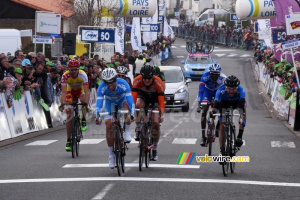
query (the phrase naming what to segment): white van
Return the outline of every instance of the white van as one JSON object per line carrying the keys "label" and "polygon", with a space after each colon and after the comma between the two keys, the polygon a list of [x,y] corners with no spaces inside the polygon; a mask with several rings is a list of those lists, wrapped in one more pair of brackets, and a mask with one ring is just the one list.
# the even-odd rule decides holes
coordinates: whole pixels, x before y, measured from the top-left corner
{"label": "white van", "polygon": [[13,57],[16,50],[21,50],[22,46],[21,39],[21,34],[19,30],[13,29],[0,29],[0,53],[5,53],[6,56],[10,52]]}
{"label": "white van", "polygon": [[227,16],[225,15],[229,14],[229,12],[223,9],[207,9],[206,11],[201,14],[201,15],[196,18],[195,23],[198,27],[199,26],[203,24],[209,22],[207,23],[212,24],[214,23],[214,19],[212,18],[208,18],[208,13],[211,11],[215,12],[214,13],[214,17],[217,18]]}

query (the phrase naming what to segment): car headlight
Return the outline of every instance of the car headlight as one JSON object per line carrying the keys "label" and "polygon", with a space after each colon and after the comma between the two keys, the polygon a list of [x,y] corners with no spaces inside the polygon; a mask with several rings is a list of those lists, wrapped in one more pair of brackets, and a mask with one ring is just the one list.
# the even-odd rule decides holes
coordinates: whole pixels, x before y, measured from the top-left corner
{"label": "car headlight", "polygon": [[178,89],[175,93],[181,93],[186,92],[186,87],[182,87]]}

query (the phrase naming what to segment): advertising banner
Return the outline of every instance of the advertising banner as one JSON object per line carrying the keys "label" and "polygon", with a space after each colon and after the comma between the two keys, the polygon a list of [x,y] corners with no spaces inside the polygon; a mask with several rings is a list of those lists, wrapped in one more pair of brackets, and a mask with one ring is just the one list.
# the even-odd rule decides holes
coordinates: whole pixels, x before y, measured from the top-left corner
{"label": "advertising banner", "polygon": [[10,129],[8,124],[6,115],[5,110],[4,101],[6,101],[5,95],[2,93],[0,93],[0,141],[5,140],[11,138]]}
{"label": "advertising banner", "polygon": [[141,39],[140,22],[140,18],[138,17],[134,17],[133,20],[132,24],[131,39],[131,43],[133,50],[139,50],[139,46],[141,46]]}
{"label": "advertising banner", "polygon": [[81,29],[81,41],[88,42],[92,42],[109,43],[114,43],[115,41],[115,30],[109,29]]}
{"label": "advertising banner", "polygon": [[[151,22],[153,24],[157,24],[158,22],[158,9],[157,7],[155,13],[151,19],[152,19]],[[152,38],[151,36],[152,39],[151,44],[152,42],[153,41],[157,40],[157,33],[155,32],[150,33],[152,34]]]}
{"label": "advertising banner", "polygon": [[61,28],[61,15],[59,14],[51,13],[37,12],[36,15],[36,31],[40,33],[53,33],[60,34]]}
{"label": "advertising banner", "polygon": [[277,17],[276,20],[272,20],[272,27],[281,26],[285,25],[286,21],[285,20],[285,16],[293,13],[300,12],[299,0],[273,0],[274,6],[275,6],[276,14]]}
{"label": "advertising banner", "polygon": [[152,17],[154,14],[157,7],[157,1],[149,0],[111,0],[109,1],[102,1],[102,6],[106,7],[110,12],[111,10],[112,15],[120,17]]}
{"label": "advertising banner", "polygon": [[178,27],[179,25],[178,20],[176,19],[170,19],[170,26],[173,27]]}
{"label": "advertising banner", "polygon": [[[151,31],[147,31],[149,32],[144,32],[143,35],[143,43],[146,44],[147,42],[151,43],[152,41],[152,35]],[[142,18],[142,23],[146,25],[149,25],[149,27],[152,21],[152,19],[150,18]],[[150,27],[149,28],[150,30]]]}
{"label": "advertising banner", "polygon": [[249,1],[241,0],[237,0],[236,5],[236,12],[237,16],[241,19],[265,19],[276,18],[276,14],[274,5],[272,0],[247,0]]}
{"label": "advertising banner", "polygon": [[287,35],[293,35],[300,34],[300,14],[294,14],[292,15],[286,15],[285,17],[286,23],[286,27]]}
{"label": "advertising banner", "polygon": [[124,38],[125,32],[125,26],[124,19],[125,18],[121,17],[117,19],[117,26],[115,36],[116,40],[115,47],[115,51],[120,53],[123,54],[124,54],[125,42]]}

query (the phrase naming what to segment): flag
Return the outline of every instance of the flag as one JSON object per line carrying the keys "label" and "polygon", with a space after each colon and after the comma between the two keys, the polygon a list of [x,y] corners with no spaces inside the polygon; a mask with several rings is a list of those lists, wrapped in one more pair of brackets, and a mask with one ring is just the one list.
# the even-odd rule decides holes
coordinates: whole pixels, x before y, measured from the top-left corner
{"label": "flag", "polygon": [[124,18],[122,17],[121,17],[117,19],[117,22],[115,36],[115,51],[120,53],[123,54],[124,54],[125,40],[124,42],[125,28]]}
{"label": "flag", "polygon": [[[158,8],[156,8],[156,12],[155,13],[151,19],[151,23],[153,24],[157,24],[158,22]],[[152,39],[151,44],[152,42],[153,41],[157,40],[157,34],[159,33],[155,32],[150,33],[152,34],[152,38],[151,36]]]}
{"label": "flag", "polygon": [[138,50],[140,51],[141,42],[141,38],[140,23],[140,18],[138,17],[134,17],[133,20],[132,24],[131,37],[131,43],[133,50]]}
{"label": "flag", "polygon": [[[152,32],[143,32],[143,43],[146,44],[147,42],[152,43]],[[152,19],[150,17],[148,18],[142,18],[142,24],[151,24]]]}

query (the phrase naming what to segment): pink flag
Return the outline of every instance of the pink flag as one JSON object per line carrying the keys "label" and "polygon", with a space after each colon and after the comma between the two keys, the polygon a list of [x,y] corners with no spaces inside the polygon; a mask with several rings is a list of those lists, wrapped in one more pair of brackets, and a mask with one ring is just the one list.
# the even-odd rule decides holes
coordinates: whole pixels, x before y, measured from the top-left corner
{"label": "pink flag", "polygon": [[285,15],[288,15],[296,12],[300,12],[300,0],[273,0],[274,6],[275,6],[276,16],[277,23],[275,25],[275,20],[271,20],[271,25],[274,26],[281,26],[285,25]]}

